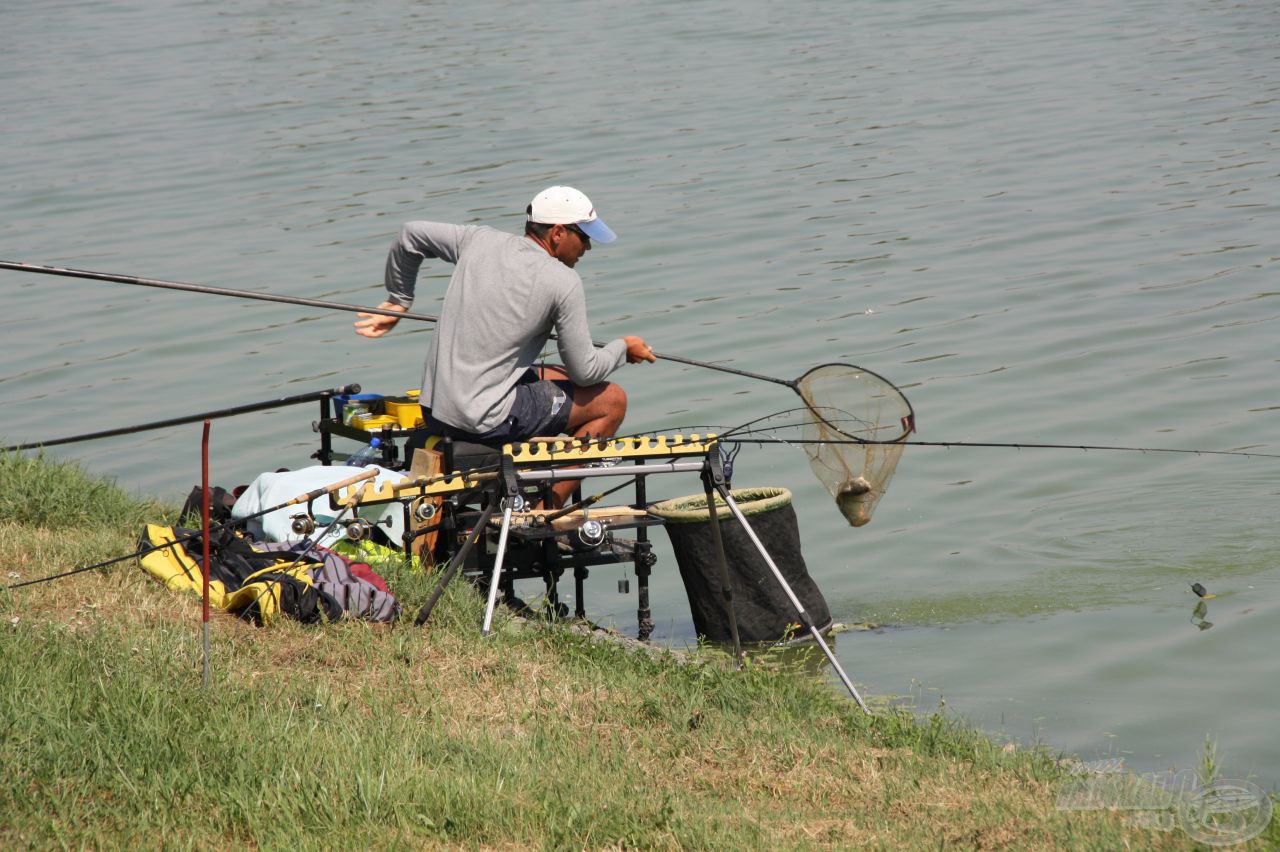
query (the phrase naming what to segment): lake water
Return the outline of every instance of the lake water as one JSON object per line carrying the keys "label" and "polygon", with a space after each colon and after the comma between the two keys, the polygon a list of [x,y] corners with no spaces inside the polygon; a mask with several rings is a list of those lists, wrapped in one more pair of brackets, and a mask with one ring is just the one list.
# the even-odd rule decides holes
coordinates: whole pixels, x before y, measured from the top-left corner
{"label": "lake water", "polygon": [[[893,379],[916,406],[920,440],[1125,445],[1280,453],[1276,143],[1280,138],[1280,6],[1270,2],[962,3],[565,2],[464,4],[177,2],[66,2],[6,6],[0,70],[0,258],[375,304],[387,245],[402,221],[419,217],[520,229],[524,204],[544,185],[565,181],[586,190],[621,238],[582,261],[596,338],[641,333],[659,350],[790,379],[822,361],[853,361]],[[793,489],[808,564],[839,620],[882,623],[882,631],[840,636],[837,653],[866,692],[958,714],[999,736],[1125,761],[1135,770],[1195,766],[1209,736],[1227,775],[1277,787],[1280,611],[1278,459],[1066,450],[909,448],[871,525],[850,530],[795,448],[746,446],[735,483]],[[0,399],[5,443],[70,435],[357,382],[369,390],[395,393],[416,384],[431,327],[405,328],[378,342],[354,337],[348,314],[1,271]],[[742,422],[795,404],[785,388],[662,362],[623,370],[633,431]],[[134,490],[177,499],[199,479],[199,425],[57,449]],[[278,466],[303,466],[316,445],[308,406],[219,421],[213,426],[213,480],[231,486]],[[662,550],[653,600],[661,638],[682,645],[693,633],[672,558]],[[634,604],[603,569],[589,588],[592,615],[633,631]],[[416,309],[434,313],[450,268],[426,265]],[[698,492],[698,482],[667,478],[656,496]],[[1200,616],[1191,582],[1218,594]]]}

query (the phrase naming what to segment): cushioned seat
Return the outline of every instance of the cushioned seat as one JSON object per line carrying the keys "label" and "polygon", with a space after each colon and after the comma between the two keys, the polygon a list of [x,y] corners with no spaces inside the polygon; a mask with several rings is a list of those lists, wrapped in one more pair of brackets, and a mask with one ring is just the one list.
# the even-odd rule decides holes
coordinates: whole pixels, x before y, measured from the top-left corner
{"label": "cushioned seat", "polygon": [[[451,445],[452,463],[453,470],[466,471],[483,468],[496,469],[500,459],[500,448],[495,448],[480,444],[458,441],[453,441]],[[436,447],[443,449],[443,442]]]}
{"label": "cushioned seat", "polygon": [[447,472],[466,472],[478,469],[497,469],[500,457],[500,447],[496,448],[481,444],[455,440],[447,443],[441,436],[431,434],[427,429],[415,429],[406,440],[404,447],[406,460],[412,460],[414,451],[425,447],[445,453],[444,466]]}

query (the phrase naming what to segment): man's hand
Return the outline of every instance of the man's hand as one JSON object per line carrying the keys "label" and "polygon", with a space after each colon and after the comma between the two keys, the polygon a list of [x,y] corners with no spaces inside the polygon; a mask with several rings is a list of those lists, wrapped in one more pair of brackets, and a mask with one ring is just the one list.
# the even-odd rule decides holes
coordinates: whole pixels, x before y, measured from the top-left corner
{"label": "man's hand", "polygon": [[656,362],[656,357],[649,345],[641,338],[634,336],[624,336],[624,340],[627,346],[627,359],[628,363],[635,364],[643,361],[652,362]]}
{"label": "man's hand", "polygon": [[[355,332],[359,335],[372,338],[377,338],[386,334],[399,322],[399,318],[378,314],[362,313],[357,313],[358,320],[354,324]],[[385,301],[378,306],[380,309],[404,312],[408,309],[389,301]]]}

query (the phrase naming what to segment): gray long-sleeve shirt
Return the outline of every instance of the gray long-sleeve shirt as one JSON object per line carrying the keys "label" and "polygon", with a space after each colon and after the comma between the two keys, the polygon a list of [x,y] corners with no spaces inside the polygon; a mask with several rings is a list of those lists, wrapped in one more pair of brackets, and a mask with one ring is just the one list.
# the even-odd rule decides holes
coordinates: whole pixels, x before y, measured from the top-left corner
{"label": "gray long-sleeve shirt", "polygon": [[497,427],[509,414],[518,380],[539,355],[554,330],[561,359],[571,380],[578,386],[595,385],[626,361],[626,344],[619,338],[598,349],[591,343],[582,282],[577,273],[554,258],[531,239],[488,228],[418,221],[407,223],[391,246],[384,275],[390,302],[411,307],[419,268],[425,258],[438,258],[456,264],[425,364],[421,400],[438,420],[476,434]]}

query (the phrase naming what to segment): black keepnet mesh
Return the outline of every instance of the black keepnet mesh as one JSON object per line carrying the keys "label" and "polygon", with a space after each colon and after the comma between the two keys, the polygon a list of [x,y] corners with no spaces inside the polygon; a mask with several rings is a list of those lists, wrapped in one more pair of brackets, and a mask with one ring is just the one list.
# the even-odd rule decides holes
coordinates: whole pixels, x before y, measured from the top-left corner
{"label": "black keepnet mesh", "polygon": [[914,413],[908,401],[894,385],[873,372],[849,364],[827,364],[814,368],[797,380],[796,389],[809,407],[809,416],[804,426],[805,450],[814,472],[835,500],[838,508],[852,526],[858,527],[869,523],[877,503],[886,491],[904,448],[903,443],[914,430]]}
{"label": "black keepnet mesh", "polygon": [[[671,540],[679,571],[687,593],[694,626],[699,635],[717,643],[731,640],[728,611],[723,597],[719,556],[714,544],[705,494],[697,494],[665,501],[650,507],[653,513],[665,519],[664,527]],[[776,642],[788,638],[794,631],[799,616],[753,542],[717,494],[715,498],[740,642]],[[755,533],[820,632],[829,629],[832,619],[828,604],[807,569],[801,550],[799,527],[790,492],[784,488],[733,489],[730,493]]]}

